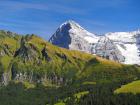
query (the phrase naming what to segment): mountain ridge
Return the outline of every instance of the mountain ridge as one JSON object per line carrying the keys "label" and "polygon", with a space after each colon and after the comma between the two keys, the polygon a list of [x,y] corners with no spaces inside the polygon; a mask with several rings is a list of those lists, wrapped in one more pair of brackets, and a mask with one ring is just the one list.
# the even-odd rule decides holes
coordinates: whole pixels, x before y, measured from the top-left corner
{"label": "mountain ridge", "polygon": [[[93,34],[89,32],[82,27],[77,23],[73,21],[68,21],[64,23],[63,23],[51,37],[49,40],[52,44],[57,45],[57,46],[69,49],[83,51],[91,54],[95,54],[118,62],[128,64],[136,64],[140,65],[140,53],[139,55],[140,49],[139,41],[140,35],[140,31],[124,32],[113,32],[107,33],[102,36],[98,36],[97,34]],[[105,50],[105,54],[99,55],[101,54],[96,53],[96,48],[98,49],[100,48],[97,48],[98,43],[100,43],[99,41],[101,40],[103,36],[109,38],[108,43],[110,43],[109,40],[111,40],[112,41],[112,46],[115,46],[114,48],[112,47],[112,50]],[[102,43],[102,50],[105,49],[106,43]],[[70,23],[70,27],[68,29],[67,27]],[[109,49],[111,45],[107,44]],[[64,38],[68,35],[67,39]],[[133,48],[133,50],[128,49],[130,48]],[[118,54],[116,53],[113,52],[118,52]],[[113,60],[112,57],[112,56],[114,56]],[[114,57],[117,56],[118,56],[118,58]],[[63,46],[66,45],[67,47]],[[130,56],[127,55],[130,54]],[[76,26],[78,27],[75,27]],[[65,40],[62,40],[63,39]],[[60,43],[57,43],[58,42]],[[109,57],[106,57],[107,56]]]}

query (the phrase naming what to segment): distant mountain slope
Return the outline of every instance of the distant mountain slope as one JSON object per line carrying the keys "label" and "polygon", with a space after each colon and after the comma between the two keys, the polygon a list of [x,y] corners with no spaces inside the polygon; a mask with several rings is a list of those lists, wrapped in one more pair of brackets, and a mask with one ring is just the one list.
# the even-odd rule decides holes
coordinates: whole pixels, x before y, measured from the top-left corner
{"label": "distant mountain slope", "polygon": [[107,37],[103,36],[101,37],[100,38],[98,42],[95,47],[95,54],[104,58],[117,61],[120,62],[124,62],[125,60],[124,55],[123,57],[121,53],[115,44],[113,43],[114,42]]}
{"label": "distant mountain slope", "polygon": [[140,64],[140,31],[135,31],[131,32],[121,32],[111,33],[107,33],[106,36],[110,38],[116,45],[121,52],[122,54],[125,58],[125,63],[128,64]]}
{"label": "distant mountain slope", "polygon": [[[140,53],[139,55],[140,49],[139,45],[140,41],[140,31],[128,32],[124,32],[108,33],[103,36],[107,38],[102,38],[102,36],[99,36],[95,34],[93,34],[87,31],[83,28],[77,23],[73,21],[67,21],[58,28],[56,32],[52,36],[49,41],[53,44],[58,46],[61,47],[69,49],[83,51],[89,53],[98,55],[108,59],[123,63],[128,64],[140,64]],[[109,40],[104,40],[103,42],[103,39],[107,39]],[[112,44],[108,44],[110,43],[110,40]],[[110,49],[106,49],[106,47],[108,48]],[[99,48],[97,47],[98,45],[99,47]],[[102,50],[99,50],[100,49]]]}

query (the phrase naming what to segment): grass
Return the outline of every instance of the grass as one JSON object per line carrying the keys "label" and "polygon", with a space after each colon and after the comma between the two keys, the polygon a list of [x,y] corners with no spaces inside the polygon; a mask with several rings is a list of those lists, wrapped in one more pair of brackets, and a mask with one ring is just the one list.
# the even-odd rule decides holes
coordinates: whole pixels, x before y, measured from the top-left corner
{"label": "grass", "polygon": [[16,81],[15,80],[15,84],[17,84],[22,83],[25,87],[26,89],[30,89],[35,88],[35,84],[27,82],[27,81],[22,82]]}
{"label": "grass", "polygon": [[89,94],[89,91],[84,91],[74,94],[74,97],[77,97],[79,99],[83,96]]}
{"label": "grass", "polygon": [[131,93],[136,94],[140,93],[140,80],[136,81],[134,81],[125,85],[124,85],[120,88],[115,90],[114,93],[118,94],[121,93]]}
{"label": "grass", "polygon": [[[27,74],[27,78],[33,77],[33,81],[30,83],[28,79],[21,82],[17,81],[3,88],[0,92],[1,94],[0,101],[2,105],[8,105],[10,102],[10,105],[45,105],[47,101],[49,103],[53,102],[57,104],[54,105],[65,105],[62,100],[68,101],[71,95],[72,96],[79,99],[83,96],[89,94],[89,90],[88,92],[87,89],[95,86],[100,83],[105,83],[109,82],[113,83],[114,81],[133,80],[136,78],[139,79],[140,68],[130,65],[125,65],[111,61],[89,54],[73,50],[69,50],[55,46],[47,42],[39,37],[32,35],[25,36],[25,46],[20,46],[20,40],[17,40],[13,37],[4,37],[4,34],[0,40],[3,40],[3,43],[1,43],[3,46],[8,45],[7,50],[13,54],[6,54],[0,58],[0,67],[3,66],[0,70],[11,70],[10,66],[12,66],[12,70],[17,73]],[[21,53],[14,57],[15,51],[20,50],[16,45],[17,43],[20,48]],[[41,53],[44,48],[46,55],[50,60],[46,60],[44,55]],[[41,80],[41,87],[36,86],[36,80]],[[26,59],[25,61],[24,58],[25,56],[31,60]],[[134,90],[137,85],[138,88],[140,84],[135,85]],[[5,50],[2,46],[0,50]],[[62,85],[59,81],[61,79]],[[46,80],[42,82],[45,78]],[[54,81],[57,79],[58,81]],[[66,88],[64,87],[69,86]]]}
{"label": "grass", "polygon": [[86,81],[81,84],[86,85],[95,85],[97,83],[95,82],[88,82]]}
{"label": "grass", "polygon": [[67,105],[65,103],[61,102],[57,103],[53,105]]}
{"label": "grass", "polygon": [[0,62],[2,65],[3,67],[4,72],[5,71],[9,70],[10,62],[11,64],[12,57],[6,56],[4,56],[0,58]]}
{"label": "grass", "polygon": [[18,35],[14,36],[10,36],[5,33],[3,33],[3,38],[0,38],[0,46],[6,46],[10,53],[11,52],[13,55],[14,53],[17,49],[18,47],[19,49],[20,44],[19,44],[21,36],[16,36]]}
{"label": "grass", "polygon": [[[55,46],[47,42],[41,38],[34,35],[26,35],[28,36],[24,36],[27,46],[26,46],[28,50],[22,52],[26,52],[28,56],[32,56],[31,61],[26,60],[26,63],[25,61],[23,57],[23,56],[18,55],[18,56],[13,58],[13,65],[15,62],[17,66],[13,67],[18,71],[26,72],[27,71],[31,71],[38,72],[39,76],[41,73],[41,77],[44,73],[45,72],[51,75],[54,71],[56,75],[70,79],[74,78],[75,79],[88,79],[85,81],[92,81],[96,82],[101,80],[107,81],[113,79],[121,79],[124,75],[131,78],[136,78],[136,76],[135,76],[137,71],[134,70],[132,71],[133,68],[131,66],[129,67],[125,65],[111,61],[89,54],[73,50],[69,50]],[[19,47],[20,45],[17,40],[16,41],[14,37],[7,37],[2,39],[0,39],[4,41],[2,42],[11,46],[15,46],[8,49],[10,52],[18,49],[16,46],[17,43]],[[11,58],[15,55],[7,56],[7,55],[3,58],[2,56],[1,60],[2,64],[3,64],[5,69],[9,69],[8,68]],[[43,58],[41,51],[45,48],[46,53],[50,60],[51,61],[47,61]],[[37,64],[39,60],[40,64]],[[89,84],[93,84],[91,83],[86,83]],[[21,47],[21,51],[23,50]]]}

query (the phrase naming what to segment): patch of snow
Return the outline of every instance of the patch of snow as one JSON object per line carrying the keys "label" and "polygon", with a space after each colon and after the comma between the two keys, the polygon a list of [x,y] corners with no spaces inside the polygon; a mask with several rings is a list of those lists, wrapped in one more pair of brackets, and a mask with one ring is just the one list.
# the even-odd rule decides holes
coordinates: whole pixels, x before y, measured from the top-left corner
{"label": "patch of snow", "polygon": [[97,43],[99,39],[99,37],[95,37],[87,36],[83,38],[90,43]]}
{"label": "patch of snow", "polygon": [[106,36],[110,38],[112,40],[117,42],[121,42],[120,41],[125,43],[130,42],[128,43],[132,42],[135,43],[136,41],[136,39],[134,37],[135,33],[127,32],[117,32],[113,33],[107,33]]}
{"label": "patch of snow", "polygon": [[125,58],[125,62],[123,63],[128,64],[140,64],[140,58],[138,53],[138,49],[136,45],[137,44],[124,44],[125,48],[126,49],[122,48],[118,43],[117,46],[119,50],[120,50],[122,54]]}

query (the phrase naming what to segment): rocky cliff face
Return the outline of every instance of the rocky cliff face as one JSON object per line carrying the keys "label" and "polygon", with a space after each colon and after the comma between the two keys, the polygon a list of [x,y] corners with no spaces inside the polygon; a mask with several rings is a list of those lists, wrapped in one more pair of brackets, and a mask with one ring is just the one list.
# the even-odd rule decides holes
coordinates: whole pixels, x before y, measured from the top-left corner
{"label": "rocky cliff face", "polygon": [[14,55],[15,52],[19,46],[19,41],[21,37],[21,36],[18,35],[18,34],[8,31],[0,30],[0,86],[3,85],[7,85],[11,79],[11,73],[10,69],[11,65],[11,60]]}
{"label": "rocky cliff face", "polygon": [[[0,56],[0,86],[3,85],[7,85],[11,80],[15,81],[24,82],[26,81],[30,83],[38,83],[61,86],[64,85],[70,84],[78,78],[83,79],[83,76],[86,79],[88,76],[90,81],[92,77],[96,80],[96,76],[93,76],[93,71],[96,70],[98,71],[103,70],[101,74],[96,74],[101,76],[101,78],[104,78],[106,71],[112,69],[112,73],[114,73],[114,68],[112,68],[112,65],[116,66],[119,71],[122,66],[122,65],[118,63],[113,62],[94,56],[90,54],[83,53],[76,51],[71,51],[57,47],[47,42],[41,38],[34,35],[28,35],[20,37],[11,36],[3,35],[0,39],[0,52],[2,52]],[[87,52],[89,53],[96,54],[105,58],[118,61],[122,63],[124,59],[117,47],[115,42],[109,39],[108,36],[104,37],[95,37],[95,41],[94,42],[94,37],[90,36],[88,32],[76,24],[70,22],[71,26],[72,24],[76,25],[70,27],[76,27],[71,29],[74,31],[73,29],[77,28],[82,31],[78,32],[78,33],[82,32],[82,38],[79,33],[78,36],[76,33],[72,34],[71,38],[73,38],[71,42],[73,42],[67,47],[70,49],[78,48],[81,51]],[[138,46],[139,44],[139,35],[138,33],[135,37],[137,38],[136,42]],[[78,42],[80,45],[74,44]],[[108,76],[112,76],[110,72]],[[79,38],[76,41],[75,38]],[[116,76],[118,76],[118,73],[116,73]],[[1,37],[1,33],[0,36]]]}
{"label": "rocky cliff face", "polygon": [[104,35],[104,37],[93,34],[87,31],[74,21],[70,21],[66,22],[59,27],[53,36],[49,40],[51,43],[61,47],[69,49],[82,51],[104,57],[105,58],[119,62],[127,64],[136,64],[140,65],[140,31],[126,32],[122,32],[108,33]]}
{"label": "rocky cliff face", "polygon": [[[72,78],[76,75],[75,73],[79,70],[76,69],[82,70],[79,64],[85,64],[88,60],[92,58],[92,56],[88,54],[89,55],[85,54],[85,55],[79,52],[75,51],[70,51],[52,45],[41,38],[34,35],[29,35],[23,36],[17,40],[16,41],[14,36],[10,36],[2,35],[6,37],[0,38],[1,43],[0,52],[0,86],[5,85],[7,85],[11,80],[15,81],[24,82],[26,81],[32,83],[39,83],[52,85],[65,85],[72,82]],[[17,43],[17,45],[12,43]]]}
{"label": "rocky cliff face", "polygon": [[29,61],[38,60],[39,56],[38,52],[39,54],[39,52],[37,48],[36,49],[36,45],[35,47],[32,43],[28,43],[25,38],[22,38],[21,40],[20,47],[15,53],[14,57],[18,57],[17,56],[25,60],[24,61],[24,62]]}
{"label": "rocky cliff face", "polygon": [[93,34],[87,31],[83,28],[77,23],[73,21],[68,21],[66,22],[60,26],[57,30],[52,36],[49,41],[53,44],[61,47],[73,50],[77,50],[86,52],[91,53],[91,49],[96,42],[98,41],[98,37],[97,37]]}
{"label": "rocky cliff face", "polygon": [[125,60],[124,56],[122,56],[121,52],[119,50],[115,44],[114,44],[112,40],[111,40],[107,37],[103,36],[102,38],[101,36],[98,42],[95,47],[95,54],[96,54],[104,58],[117,61],[120,62],[124,62]]}

